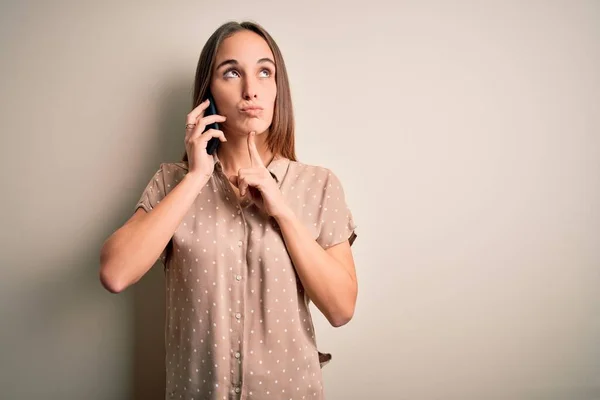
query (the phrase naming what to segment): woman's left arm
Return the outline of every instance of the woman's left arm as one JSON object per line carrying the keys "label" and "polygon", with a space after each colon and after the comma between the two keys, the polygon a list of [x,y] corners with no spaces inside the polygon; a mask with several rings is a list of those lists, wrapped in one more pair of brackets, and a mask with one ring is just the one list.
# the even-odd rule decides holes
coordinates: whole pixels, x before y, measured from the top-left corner
{"label": "woman's left arm", "polygon": [[279,226],[289,253],[302,284],[309,297],[333,326],[338,327],[343,325],[350,321],[354,313],[358,288],[354,262],[349,241],[347,240],[326,249],[322,248],[312,236],[310,232],[291,210],[274,216]]}
{"label": "woman's left arm", "polygon": [[[357,295],[357,282],[354,263],[349,240],[333,245],[327,244],[327,250],[316,240],[287,204],[276,183],[263,163],[256,147],[254,132],[248,135],[248,146],[252,167],[238,170],[238,175],[230,177],[230,181],[239,188],[241,196],[249,196],[257,206],[275,219],[278,224],[289,254],[306,293],[333,326],[338,327],[347,323],[353,317]],[[340,239],[343,232],[335,237]]]}

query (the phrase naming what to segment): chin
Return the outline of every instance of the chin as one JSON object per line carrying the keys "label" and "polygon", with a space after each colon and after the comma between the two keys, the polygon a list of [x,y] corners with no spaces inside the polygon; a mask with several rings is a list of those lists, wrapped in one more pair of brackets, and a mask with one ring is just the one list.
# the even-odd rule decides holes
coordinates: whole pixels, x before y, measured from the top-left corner
{"label": "chin", "polygon": [[265,121],[255,120],[251,120],[253,121],[248,121],[248,123],[243,124],[239,129],[242,134],[247,134],[252,131],[254,131],[258,134],[261,134],[269,129],[270,125],[270,124],[263,122]]}

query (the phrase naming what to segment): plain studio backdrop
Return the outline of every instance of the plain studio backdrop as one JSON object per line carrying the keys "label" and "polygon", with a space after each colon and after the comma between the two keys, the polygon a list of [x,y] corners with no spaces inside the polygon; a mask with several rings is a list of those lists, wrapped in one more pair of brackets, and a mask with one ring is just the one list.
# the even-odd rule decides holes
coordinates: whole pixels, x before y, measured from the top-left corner
{"label": "plain studio backdrop", "polygon": [[0,300],[0,391],[2,399],[163,399],[163,277],[156,265],[138,284],[115,296],[103,289],[98,279],[99,253],[103,240],[131,216],[135,204],[160,162],[179,161],[183,148],[184,127],[198,55],[207,38],[223,21],[251,19],[263,25],[280,44],[289,72],[297,124],[297,152],[302,162],[330,167],[342,180],[359,235],[353,247],[359,279],[359,296],[354,319],[344,327],[332,328],[313,306],[319,348],[333,354],[333,361],[323,369],[327,399],[470,400],[599,400],[600,388],[600,3],[596,1],[383,1],[295,2],[19,1],[0,5],[1,253]]}

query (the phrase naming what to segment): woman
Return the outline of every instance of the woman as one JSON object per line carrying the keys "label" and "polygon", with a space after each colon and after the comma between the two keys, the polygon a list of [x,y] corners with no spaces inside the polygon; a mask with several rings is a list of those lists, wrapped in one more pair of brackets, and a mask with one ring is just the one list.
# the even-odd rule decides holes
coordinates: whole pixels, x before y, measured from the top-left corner
{"label": "woman", "polygon": [[[184,161],[177,163],[162,163],[140,198],[134,215],[106,241],[102,249],[100,279],[110,292],[120,292],[140,279],[159,258],[164,265],[166,277],[166,346],[167,398],[200,399],[323,399],[321,368],[332,356],[318,352],[309,306],[311,300],[333,326],[342,326],[350,320],[354,312],[357,290],[354,262],[350,247],[356,236],[354,222],[338,178],[328,169],[296,162],[294,146],[294,123],[289,85],[285,65],[278,47],[269,34],[256,23],[230,23],[223,25],[211,36],[202,51],[196,72],[193,109],[187,116]],[[210,89],[219,115],[204,116],[209,101],[201,101]],[[207,152],[207,142],[218,137],[219,147],[211,156]],[[222,130],[204,128],[216,121]]]}

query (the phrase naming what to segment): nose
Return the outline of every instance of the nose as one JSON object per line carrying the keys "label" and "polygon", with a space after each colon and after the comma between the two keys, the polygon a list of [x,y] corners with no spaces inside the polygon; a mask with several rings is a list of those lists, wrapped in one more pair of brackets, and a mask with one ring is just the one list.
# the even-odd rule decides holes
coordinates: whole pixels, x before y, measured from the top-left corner
{"label": "nose", "polygon": [[244,78],[243,91],[242,97],[243,95],[244,100],[249,101],[257,98],[257,90],[258,86],[254,79],[250,77],[249,77],[245,79]]}

